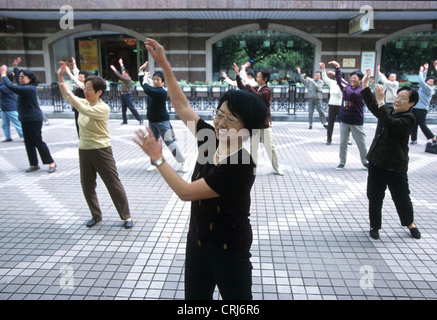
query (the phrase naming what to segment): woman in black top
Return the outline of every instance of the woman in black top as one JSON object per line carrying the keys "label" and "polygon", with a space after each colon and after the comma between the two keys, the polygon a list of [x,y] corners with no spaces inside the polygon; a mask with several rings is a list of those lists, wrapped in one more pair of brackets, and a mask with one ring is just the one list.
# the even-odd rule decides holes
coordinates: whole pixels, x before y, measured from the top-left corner
{"label": "woman in black top", "polygon": [[40,169],[38,164],[37,149],[44,164],[49,164],[48,174],[56,171],[56,164],[52,158],[49,150],[46,144],[42,139],[42,132],[43,114],[39,106],[37,89],[38,81],[34,73],[28,70],[20,70],[16,67],[21,59],[14,60],[14,70],[17,84],[13,84],[6,76],[8,66],[4,65],[1,68],[1,75],[5,84],[10,90],[18,95],[17,104],[17,108],[22,127],[25,145],[30,166],[25,172],[32,172]]}
{"label": "woman in black top", "polygon": [[[140,67],[139,79],[144,91],[147,95],[147,118],[149,122],[149,127],[157,140],[160,136],[164,141],[164,142],[172,153],[177,162],[181,164],[181,169],[184,173],[188,171],[185,158],[179,148],[172,133],[169,113],[168,113],[166,104],[167,98],[167,92],[164,87],[165,85],[165,75],[160,71],[154,72],[151,82],[153,86],[147,83],[149,79],[149,73],[144,74],[144,69],[147,64],[147,62]],[[151,166],[146,170],[149,172],[156,170],[156,166],[151,159]]]}
{"label": "woman in black top", "polygon": [[250,247],[252,242],[252,231],[249,219],[250,211],[250,192],[255,179],[255,165],[250,155],[243,147],[243,140],[252,135],[252,130],[261,128],[267,115],[267,110],[261,99],[248,92],[229,90],[220,100],[213,126],[209,125],[198,116],[189,104],[172,71],[163,47],[151,38],[146,43],[147,50],[163,69],[172,103],[179,117],[198,139],[199,152],[191,183],[183,180],[162,158],[161,142],[154,139],[152,131],[147,127],[147,133],[138,129],[136,142],[152,159],[165,180],[183,201],[192,201],[190,225],[188,233],[185,270],[185,299],[212,299],[216,284],[223,299],[252,299],[251,286],[252,282],[251,277]]}
{"label": "woman in black top", "polygon": [[416,121],[411,109],[419,101],[419,96],[416,91],[408,87],[403,87],[398,90],[392,107],[385,106],[385,96],[383,86],[377,85],[374,90],[374,94],[370,89],[369,82],[371,71],[369,67],[363,80],[363,89],[361,93],[368,108],[379,120],[373,141],[367,156],[369,162],[368,173],[367,195],[369,203],[370,236],[374,239],[379,239],[379,230],[382,224],[382,208],[386,190],[388,186],[402,225],[407,226],[413,238],[420,239],[421,235],[414,221],[414,212],[409,189],[408,172],[409,155],[408,141],[412,129]]}

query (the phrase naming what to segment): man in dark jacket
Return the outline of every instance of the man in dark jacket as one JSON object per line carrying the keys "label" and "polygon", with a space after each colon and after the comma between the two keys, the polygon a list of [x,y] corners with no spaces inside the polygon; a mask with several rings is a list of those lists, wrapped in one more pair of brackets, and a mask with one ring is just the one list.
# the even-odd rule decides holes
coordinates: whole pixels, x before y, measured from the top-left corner
{"label": "man in dark jacket", "polygon": [[122,81],[121,90],[122,112],[122,119],[123,117],[122,125],[127,124],[127,109],[129,108],[134,117],[138,120],[140,125],[144,124],[142,118],[136,109],[134,105],[133,99],[133,95],[131,89],[131,78],[128,71],[125,69],[122,58],[118,60],[121,68],[121,73],[117,71],[117,70],[112,64],[110,67],[114,72]]}
{"label": "man in dark jacket", "polygon": [[[2,128],[5,135],[5,139],[1,142],[11,142],[12,140],[10,129],[10,123],[13,124],[20,138],[23,138],[23,135],[21,123],[18,119],[17,104],[17,98],[15,94],[8,88],[6,86],[0,78],[0,98],[1,104],[2,124]],[[12,83],[14,77],[12,72],[7,72],[7,76]]]}
{"label": "man in dark jacket", "polygon": [[379,120],[373,141],[367,156],[369,162],[368,173],[367,195],[369,202],[370,236],[374,239],[379,239],[379,230],[381,226],[382,215],[381,213],[385,191],[388,185],[402,225],[408,227],[413,238],[420,239],[421,235],[414,222],[414,213],[410,195],[407,172],[409,159],[408,154],[409,150],[408,143],[410,133],[415,124],[415,118],[410,109],[417,103],[419,98],[417,92],[407,86],[399,89],[392,108],[385,106],[384,90],[382,86],[376,86],[374,95],[369,87],[370,71],[369,67],[363,80],[363,89],[361,93],[368,108]]}

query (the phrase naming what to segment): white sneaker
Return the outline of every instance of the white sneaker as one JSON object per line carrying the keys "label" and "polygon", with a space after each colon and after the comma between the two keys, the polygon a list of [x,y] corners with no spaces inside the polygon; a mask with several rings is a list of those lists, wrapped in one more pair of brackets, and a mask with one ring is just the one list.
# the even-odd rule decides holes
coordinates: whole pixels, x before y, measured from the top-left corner
{"label": "white sneaker", "polygon": [[151,172],[157,169],[157,166],[153,165],[149,166],[146,170],[147,172]]}
{"label": "white sneaker", "polygon": [[189,169],[186,163],[185,162],[181,164],[181,170],[184,174],[185,173],[189,171]]}
{"label": "white sneaker", "polygon": [[284,171],[279,167],[275,169],[274,169],[276,174],[277,174],[281,176],[285,175],[284,174]]}

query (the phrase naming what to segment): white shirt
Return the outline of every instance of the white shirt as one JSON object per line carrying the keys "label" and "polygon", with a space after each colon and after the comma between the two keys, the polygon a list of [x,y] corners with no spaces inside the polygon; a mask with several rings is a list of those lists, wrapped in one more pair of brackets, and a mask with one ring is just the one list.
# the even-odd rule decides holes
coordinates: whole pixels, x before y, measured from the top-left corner
{"label": "white shirt", "polygon": [[330,89],[330,98],[328,104],[329,105],[341,106],[343,96],[339,86],[338,85],[336,81],[329,78],[325,70],[322,74],[322,78],[325,83],[327,83]]}

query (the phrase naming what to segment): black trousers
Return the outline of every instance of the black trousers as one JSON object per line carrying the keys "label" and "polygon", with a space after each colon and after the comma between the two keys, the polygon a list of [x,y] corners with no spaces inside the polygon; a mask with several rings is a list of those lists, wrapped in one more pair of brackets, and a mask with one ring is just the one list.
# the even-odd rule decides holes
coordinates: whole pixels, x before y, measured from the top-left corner
{"label": "black trousers", "polygon": [[137,110],[135,109],[133,101],[133,95],[132,93],[128,93],[126,94],[121,94],[122,110],[122,114],[123,122],[127,124],[127,108],[129,108],[129,109],[136,119],[139,121],[142,119]]}
{"label": "black trousers", "polygon": [[377,230],[381,228],[382,220],[382,207],[386,189],[388,185],[394,203],[401,222],[402,226],[410,226],[414,221],[414,215],[413,206],[410,197],[410,193],[408,180],[408,176],[406,172],[397,172],[388,170],[369,163],[368,172],[367,195],[369,202],[369,211],[370,227]]}
{"label": "black trousers", "polygon": [[332,133],[333,135],[334,124],[337,119],[338,114],[340,110],[340,106],[333,105],[329,105],[328,114],[328,119],[327,138],[327,142],[332,142]]}
{"label": "black trousers", "polygon": [[30,166],[34,166],[38,165],[37,149],[43,163],[44,164],[49,164],[55,162],[51,156],[49,149],[46,144],[42,139],[42,121],[32,121],[30,122],[22,122],[22,127],[25,146]]}
{"label": "black trousers", "polygon": [[80,138],[79,129],[78,121],[79,113],[73,106],[74,118],[75,116],[75,122],[78,138]]}
{"label": "black trousers", "polygon": [[417,141],[417,137],[418,129],[419,125],[421,130],[426,137],[427,139],[431,139],[435,136],[432,132],[428,127],[426,123],[426,120],[427,110],[422,109],[418,109],[412,108],[412,111],[416,118],[416,123],[412,130],[411,135],[411,140],[413,141]]}
{"label": "black trousers", "polygon": [[223,251],[203,249],[195,245],[187,244],[186,253],[185,276],[185,300],[212,300],[215,287],[217,285],[221,295],[224,300],[252,300],[252,265],[250,261],[251,255],[249,250],[233,251]]}

